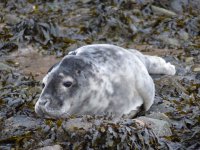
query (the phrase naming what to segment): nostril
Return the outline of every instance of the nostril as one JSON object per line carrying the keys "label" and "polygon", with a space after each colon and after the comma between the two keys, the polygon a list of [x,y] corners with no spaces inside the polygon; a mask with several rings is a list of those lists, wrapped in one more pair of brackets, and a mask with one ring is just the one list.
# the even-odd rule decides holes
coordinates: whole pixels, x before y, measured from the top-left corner
{"label": "nostril", "polygon": [[46,98],[45,100],[39,101],[39,105],[45,105],[48,101]]}

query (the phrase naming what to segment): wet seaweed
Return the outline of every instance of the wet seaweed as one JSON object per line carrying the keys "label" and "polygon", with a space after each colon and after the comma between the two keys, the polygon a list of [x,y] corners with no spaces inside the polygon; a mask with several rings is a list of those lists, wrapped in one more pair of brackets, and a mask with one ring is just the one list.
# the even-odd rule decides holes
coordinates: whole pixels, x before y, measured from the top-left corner
{"label": "wet seaweed", "polygon": [[[63,148],[70,149],[81,149],[85,148],[102,149],[165,149],[198,149],[200,145],[199,141],[200,137],[200,119],[199,115],[200,99],[200,76],[198,71],[194,71],[194,67],[200,63],[200,25],[198,9],[191,10],[193,4],[184,6],[183,11],[175,16],[168,16],[156,14],[152,8],[154,5],[171,10],[170,5],[170,0],[165,2],[140,0],[132,1],[122,0],[104,1],[106,0],[84,1],[77,0],[71,1],[53,1],[12,0],[8,1],[1,1],[0,6],[2,11],[0,14],[0,56],[1,62],[9,65],[4,68],[0,68],[0,148],[32,149],[55,144],[60,144]],[[31,75],[26,76],[18,71],[13,69],[12,61],[3,62],[3,57],[11,54],[15,50],[30,45],[34,45],[38,51],[46,54],[53,54],[59,57],[63,56],[69,51],[86,44],[93,43],[109,43],[132,48],[137,44],[149,44],[155,46],[152,48],[164,48],[183,49],[183,53],[173,57],[176,59],[175,63],[177,67],[177,75],[174,79],[167,77],[156,83],[156,97],[161,99],[160,103],[168,102],[173,111],[164,112],[171,119],[173,135],[159,139],[148,127],[140,127],[131,120],[123,120],[117,123],[112,122],[108,116],[87,116],[81,117],[83,123],[87,125],[92,124],[89,130],[79,126],[71,126],[73,130],[69,131],[66,125],[70,120],[76,119],[79,117],[73,116],[67,120],[63,120],[39,119],[34,112],[34,103],[38,98],[41,91],[40,83],[34,79]],[[32,126],[24,125],[19,123],[23,118]],[[187,64],[186,57],[192,57],[191,61]],[[19,122],[14,119],[19,119]]]}

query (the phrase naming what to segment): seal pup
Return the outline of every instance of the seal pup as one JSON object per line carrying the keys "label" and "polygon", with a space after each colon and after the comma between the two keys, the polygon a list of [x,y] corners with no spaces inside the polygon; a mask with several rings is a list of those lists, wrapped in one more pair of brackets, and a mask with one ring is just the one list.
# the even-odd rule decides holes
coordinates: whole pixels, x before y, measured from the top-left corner
{"label": "seal pup", "polygon": [[82,115],[87,114],[94,114],[111,113],[118,117],[131,112],[133,118],[141,110],[147,111],[150,108],[154,101],[155,89],[153,80],[149,74],[158,74],[175,75],[175,67],[160,57],[144,55],[137,50],[129,49],[124,49],[124,48],[108,44],[95,44],[81,47],[65,56],[62,60],[50,68],[47,74],[43,79],[43,87],[42,92],[35,106],[35,110],[38,115],[42,117],[59,118],[64,118],[72,114]]}

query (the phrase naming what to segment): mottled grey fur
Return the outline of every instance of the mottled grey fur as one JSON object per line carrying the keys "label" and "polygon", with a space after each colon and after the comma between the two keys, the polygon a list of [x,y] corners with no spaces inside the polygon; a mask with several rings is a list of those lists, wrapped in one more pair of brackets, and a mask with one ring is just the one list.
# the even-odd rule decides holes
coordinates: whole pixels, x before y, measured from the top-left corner
{"label": "mottled grey fur", "polygon": [[[50,70],[43,80],[45,86],[43,89],[39,99],[36,104],[35,109],[36,113],[44,117],[56,117],[54,118],[66,117],[70,114],[76,114],[80,115],[85,114],[99,114],[108,112],[118,116],[130,113],[132,110],[134,116],[141,108],[147,111],[153,103],[154,99],[155,90],[153,81],[149,74],[149,73],[175,75],[175,67],[169,63],[166,63],[164,59],[154,56],[150,56],[144,55],[135,50],[128,50],[117,46],[106,44],[96,44],[81,47],[65,56],[60,62],[50,69]],[[67,81],[73,82],[72,86],[68,88],[62,85]]]}

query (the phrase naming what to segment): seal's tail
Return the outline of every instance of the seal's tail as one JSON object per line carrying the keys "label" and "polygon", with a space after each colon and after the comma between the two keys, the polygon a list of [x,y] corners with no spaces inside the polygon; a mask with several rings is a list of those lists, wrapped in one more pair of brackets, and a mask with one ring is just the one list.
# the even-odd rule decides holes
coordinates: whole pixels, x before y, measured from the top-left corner
{"label": "seal's tail", "polygon": [[165,61],[163,58],[156,56],[143,55],[143,54],[135,50],[130,50],[134,52],[139,59],[143,62],[147,69],[150,74],[162,74],[171,75],[175,75],[176,71],[175,66],[170,63]]}
{"label": "seal's tail", "polygon": [[162,74],[171,75],[175,75],[176,72],[175,67],[175,66],[170,63],[165,61],[163,58],[156,56],[152,56],[144,55],[145,60],[145,64],[149,73],[152,74]]}

